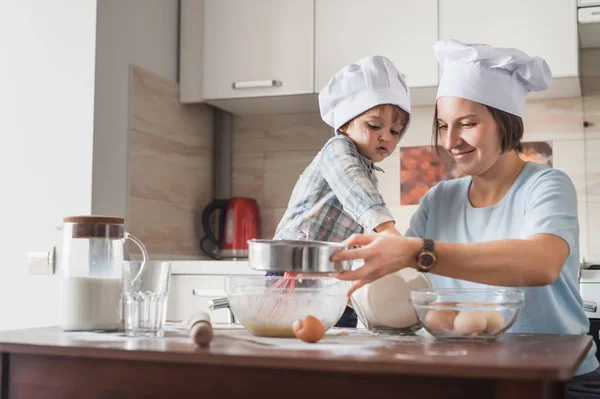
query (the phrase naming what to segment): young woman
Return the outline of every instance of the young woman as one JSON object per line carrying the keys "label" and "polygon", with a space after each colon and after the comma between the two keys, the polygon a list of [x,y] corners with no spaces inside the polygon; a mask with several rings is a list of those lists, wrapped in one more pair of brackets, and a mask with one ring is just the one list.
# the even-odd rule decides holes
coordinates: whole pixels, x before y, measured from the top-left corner
{"label": "young woman", "polygon": [[[434,121],[434,141],[451,154],[465,177],[439,183],[427,193],[413,217],[405,237],[376,235],[355,235],[345,242],[363,247],[338,253],[333,259],[364,259],[366,264],[360,269],[339,274],[340,279],[356,281],[350,292],[376,279],[406,266],[429,272],[434,288],[474,288],[488,285],[499,286],[525,287],[525,304],[510,332],[529,333],[588,334],[589,323],[582,309],[582,301],[578,291],[579,233],[576,192],[570,178],[561,171],[521,160],[518,153],[523,135],[522,117],[527,92],[546,90],[551,80],[551,72],[545,61],[515,49],[497,48],[483,44],[469,45],[452,40],[435,43],[435,53],[443,69],[443,74],[438,91]],[[593,346],[575,376],[568,384],[569,398],[585,398],[600,397],[600,374]]]}

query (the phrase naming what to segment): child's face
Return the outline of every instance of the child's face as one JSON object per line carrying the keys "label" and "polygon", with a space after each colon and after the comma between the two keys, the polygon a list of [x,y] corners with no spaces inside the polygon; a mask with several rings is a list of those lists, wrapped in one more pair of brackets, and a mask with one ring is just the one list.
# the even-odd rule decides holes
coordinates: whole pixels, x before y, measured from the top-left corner
{"label": "child's face", "polygon": [[354,141],[360,153],[374,162],[380,162],[392,154],[400,140],[405,124],[402,120],[394,122],[392,107],[385,107],[378,115],[368,112],[355,118],[345,131],[346,135]]}

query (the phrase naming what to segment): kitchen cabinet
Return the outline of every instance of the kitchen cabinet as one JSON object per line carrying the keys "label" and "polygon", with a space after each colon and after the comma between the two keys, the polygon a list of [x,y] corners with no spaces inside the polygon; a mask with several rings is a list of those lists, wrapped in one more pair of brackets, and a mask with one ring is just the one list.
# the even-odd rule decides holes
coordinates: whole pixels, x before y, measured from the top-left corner
{"label": "kitchen cabinet", "polygon": [[224,99],[250,97],[277,96],[312,93],[314,80],[313,76],[314,58],[314,0],[204,0],[204,57],[203,94],[205,99]]}
{"label": "kitchen cabinet", "polygon": [[372,0],[368,3],[363,0],[315,0],[315,93],[323,88],[334,73],[349,63],[370,55],[381,55],[390,58],[405,77],[410,88],[433,86],[438,85],[438,69],[433,50],[433,45],[438,37],[438,0]]}
{"label": "kitchen cabinet", "polygon": [[[251,269],[246,261],[172,261],[172,273],[167,306],[167,320],[187,320],[198,311],[208,311],[208,301],[226,296],[225,281],[228,276],[264,276],[264,272]],[[210,313],[212,321],[230,323],[232,315],[229,309],[219,309]]]}
{"label": "kitchen cabinet", "polygon": [[180,99],[183,103],[206,103],[237,115],[294,113],[319,111],[317,93],[324,87],[332,75],[345,65],[368,55],[382,55],[391,59],[405,76],[411,91],[411,101],[414,106],[434,104],[439,70],[433,51],[435,40],[452,38],[470,43],[488,43],[495,46],[516,47],[530,54],[543,57],[548,61],[555,79],[547,92],[529,94],[529,99],[575,97],[580,96],[576,3],[563,0],[546,0],[487,2],[476,0],[375,0],[368,2],[360,0],[181,0]]}
{"label": "kitchen cabinet", "polygon": [[227,308],[209,312],[207,301],[226,296],[225,289],[225,276],[183,275],[172,275],[167,306],[167,320],[189,320],[192,315],[199,311],[205,311],[210,313],[213,322],[230,322],[230,312]]}
{"label": "kitchen cabinet", "polygon": [[[531,55],[540,56],[547,61],[555,78],[575,77],[579,76],[578,57],[577,8],[575,1],[557,0],[506,0],[497,2],[493,1],[467,0],[440,0],[440,39],[454,39],[468,43],[483,43],[503,47],[516,47]],[[578,79],[570,79],[576,83],[574,96],[580,95]],[[558,82],[561,86],[565,82]]]}

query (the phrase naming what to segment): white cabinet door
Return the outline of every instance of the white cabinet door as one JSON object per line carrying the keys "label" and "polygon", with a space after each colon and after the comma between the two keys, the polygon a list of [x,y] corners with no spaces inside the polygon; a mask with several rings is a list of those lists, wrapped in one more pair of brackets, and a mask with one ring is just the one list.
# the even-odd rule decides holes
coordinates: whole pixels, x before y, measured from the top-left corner
{"label": "white cabinet door", "polygon": [[406,79],[410,87],[436,86],[438,82],[438,69],[433,50],[433,45],[438,37],[438,23],[437,0],[372,0],[368,2],[361,0],[316,0],[315,45],[315,93],[323,88],[334,73],[346,65],[366,56],[379,55],[389,57]]}
{"label": "white cabinet door", "polygon": [[208,100],[312,93],[314,80],[313,74],[314,60],[314,0],[205,0],[204,19],[204,98]]}
{"label": "white cabinet door", "polygon": [[501,47],[516,47],[530,55],[542,57],[547,61],[555,77],[578,76],[578,43],[576,13],[576,2],[571,0],[513,0],[493,1],[471,0],[440,0],[440,31],[442,39],[454,39],[468,43],[483,43]]}
{"label": "white cabinet door", "polygon": [[198,311],[204,311],[209,312],[212,322],[230,322],[230,317],[229,310],[225,309],[221,309],[210,312],[208,308],[208,301],[214,299],[226,296],[225,291],[225,276],[177,275],[171,276],[171,282],[167,307],[167,320],[173,321],[188,320]]}

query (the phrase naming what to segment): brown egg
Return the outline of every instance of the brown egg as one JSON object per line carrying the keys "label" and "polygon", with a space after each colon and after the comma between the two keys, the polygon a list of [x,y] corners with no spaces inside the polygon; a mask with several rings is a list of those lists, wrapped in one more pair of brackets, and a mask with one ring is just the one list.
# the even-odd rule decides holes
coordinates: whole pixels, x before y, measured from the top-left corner
{"label": "brown egg", "polygon": [[322,324],[318,319],[314,317],[309,315],[303,320],[298,320],[294,322],[292,328],[294,333],[296,337],[306,342],[313,343],[317,342],[324,336],[325,332],[324,326]]}
{"label": "brown egg", "polygon": [[425,317],[424,323],[426,327],[434,332],[449,332],[453,330],[454,320],[458,313],[458,311],[450,310],[429,310]]}
{"label": "brown egg", "polygon": [[486,325],[485,332],[489,334],[496,334],[505,327],[506,323],[503,316],[501,312],[492,310],[484,312],[486,320]]}
{"label": "brown egg", "polygon": [[481,333],[485,331],[487,322],[484,312],[480,311],[460,311],[454,320],[454,331],[457,335],[461,336],[472,335],[476,335]]}

